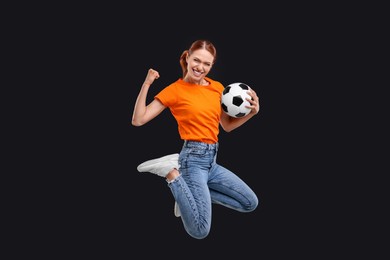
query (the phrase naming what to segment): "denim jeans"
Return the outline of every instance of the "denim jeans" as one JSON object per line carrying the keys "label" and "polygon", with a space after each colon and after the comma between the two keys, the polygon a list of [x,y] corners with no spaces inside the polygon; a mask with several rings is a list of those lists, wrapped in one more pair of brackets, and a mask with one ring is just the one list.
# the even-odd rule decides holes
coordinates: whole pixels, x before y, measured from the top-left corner
{"label": "denim jeans", "polygon": [[258,198],[251,188],[241,179],[235,174],[217,163],[216,161],[219,144],[208,144],[200,142],[190,141],[185,141],[179,156],[179,168],[180,176],[168,183],[168,185],[179,207],[183,224],[187,233],[194,238],[199,239],[205,238],[210,232],[212,216],[212,203],[218,204],[240,212],[250,212],[256,209],[258,205]]}

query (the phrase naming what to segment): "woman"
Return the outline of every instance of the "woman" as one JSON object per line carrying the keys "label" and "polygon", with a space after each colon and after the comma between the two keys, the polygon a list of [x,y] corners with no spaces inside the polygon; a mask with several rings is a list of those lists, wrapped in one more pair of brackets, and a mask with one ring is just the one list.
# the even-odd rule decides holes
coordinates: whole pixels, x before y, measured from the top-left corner
{"label": "woman", "polygon": [[221,110],[221,97],[224,87],[221,83],[212,79],[207,76],[215,63],[217,54],[215,46],[208,40],[198,40],[193,42],[189,49],[184,51],[180,57],[180,63],[183,72],[183,76],[160,91],[147,106],[146,101],[149,88],[155,80],[159,78],[159,72],[150,68],[136,100],[131,124],[135,126],[142,126],[160,114],[164,109],[169,108],[177,122],[179,134],[184,143],[180,154],[173,154],[144,162],[137,167],[139,172],[150,172],[165,178],[175,199],[175,215],[181,217],[186,232],[195,239],[204,239],[210,233],[212,214],[212,203],[216,203],[240,212],[250,212],[255,210],[258,205],[258,198],[249,186],[235,174],[217,163],[219,124],[226,133],[234,130],[245,123],[259,112],[259,98],[253,89],[249,91],[251,112],[246,116],[241,118],[234,118],[229,116]]}

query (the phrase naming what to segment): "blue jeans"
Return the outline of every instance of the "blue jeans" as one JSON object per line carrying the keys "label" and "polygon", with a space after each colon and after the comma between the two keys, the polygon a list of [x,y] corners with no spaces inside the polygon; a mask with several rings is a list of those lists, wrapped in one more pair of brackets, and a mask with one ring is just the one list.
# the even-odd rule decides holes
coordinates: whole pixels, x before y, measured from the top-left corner
{"label": "blue jeans", "polygon": [[210,233],[212,214],[212,203],[219,204],[234,210],[241,212],[250,212],[256,209],[258,205],[258,198],[251,188],[241,179],[231,171],[218,164],[216,161],[218,149],[218,144],[208,144],[200,142],[190,141],[185,141],[179,156],[179,169],[180,175],[168,184],[179,207],[184,227],[187,233],[194,238],[199,239],[205,238]]}

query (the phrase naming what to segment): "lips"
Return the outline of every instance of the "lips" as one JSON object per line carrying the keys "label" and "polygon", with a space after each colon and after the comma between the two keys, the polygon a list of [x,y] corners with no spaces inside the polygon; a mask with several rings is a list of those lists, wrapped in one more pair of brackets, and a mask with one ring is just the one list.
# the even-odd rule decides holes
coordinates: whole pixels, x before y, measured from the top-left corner
{"label": "lips", "polygon": [[193,74],[198,77],[202,75],[203,72],[200,72],[196,70],[193,70]]}

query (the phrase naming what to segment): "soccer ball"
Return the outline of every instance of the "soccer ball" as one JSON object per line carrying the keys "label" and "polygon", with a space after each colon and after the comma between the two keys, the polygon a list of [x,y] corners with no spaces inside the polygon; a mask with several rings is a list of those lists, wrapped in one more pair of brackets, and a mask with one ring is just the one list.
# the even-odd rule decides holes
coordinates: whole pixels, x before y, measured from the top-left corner
{"label": "soccer ball", "polygon": [[246,84],[238,82],[237,83],[233,83],[226,86],[222,93],[221,102],[222,110],[229,115],[236,118],[244,117],[250,113],[251,109],[244,107],[250,105],[249,101],[245,100],[252,97],[246,92],[251,88]]}

